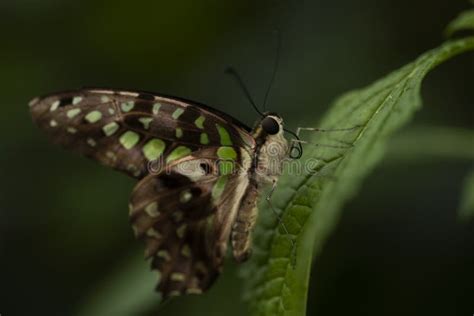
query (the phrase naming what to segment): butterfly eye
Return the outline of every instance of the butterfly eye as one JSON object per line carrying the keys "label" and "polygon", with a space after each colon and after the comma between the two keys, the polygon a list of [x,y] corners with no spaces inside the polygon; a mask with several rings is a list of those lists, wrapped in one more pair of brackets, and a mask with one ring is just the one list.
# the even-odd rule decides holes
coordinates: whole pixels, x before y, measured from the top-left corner
{"label": "butterfly eye", "polygon": [[280,128],[280,127],[277,121],[271,117],[269,116],[268,116],[264,118],[261,123],[263,129],[267,134],[274,135],[278,133]]}
{"label": "butterfly eye", "polygon": [[207,163],[202,163],[201,162],[200,167],[203,171],[206,174],[204,175],[209,175],[211,172],[211,166]]}

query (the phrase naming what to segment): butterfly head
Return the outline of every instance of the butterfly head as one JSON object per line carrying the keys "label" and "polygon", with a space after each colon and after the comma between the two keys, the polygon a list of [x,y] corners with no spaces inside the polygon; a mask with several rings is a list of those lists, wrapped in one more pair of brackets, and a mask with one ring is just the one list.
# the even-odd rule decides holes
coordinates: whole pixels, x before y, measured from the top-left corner
{"label": "butterfly head", "polygon": [[280,143],[286,146],[287,141],[284,136],[284,127],[283,120],[278,114],[271,112],[265,112],[257,123],[254,129],[254,136],[260,144],[267,143],[267,144],[274,143]]}
{"label": "butterfly head", "polygon": [[285,154],[287,149],[287,141],[284,135],[284,127],[283,120],[278,114],[271,112],[262,113],[262,117],[257,123],[254,130],[254,136],[258,144],[260,144],[261,148],[272,146],[279,149],[278,151]]}
{"label": "butterfly head", "polygon": [[254,133],[255,139],[259,139],[263,142],[272,143],[276,142],[286,146],[287,142],[284,136],[283,137],[284,132],[291,134],[293,140],[289,149],[288,152],[289,157],[293,159],[298,159],[302,157],[303,151],[298,135],[292,131],[284,128],[283,119],[277,114],[273,112],[266,112],[262,114],[262,118],[257,124],[256,133]]}
{"label": "butterfly head", "polygon": [[260,123],[262,129],[265,134],[271,137],[271,136],[276,135],[282,132],[283,130],[283,121],[281,117],[275,113],[265,113]]}
{"label": "butterfly head", "polygon": [[292,135],[293,139],[291,146],[289,150],[289,157],[293,159],[300,159],[303,153],[303,149],[300,141],[298,135],[292,131],[285,128],[283,124],[283,119],[277,114],[273,112],[264,112],[258,125],[260,126],[263,133],[266,137],[267,140],[280,140],[284,139],[283,133],[286,132]]}

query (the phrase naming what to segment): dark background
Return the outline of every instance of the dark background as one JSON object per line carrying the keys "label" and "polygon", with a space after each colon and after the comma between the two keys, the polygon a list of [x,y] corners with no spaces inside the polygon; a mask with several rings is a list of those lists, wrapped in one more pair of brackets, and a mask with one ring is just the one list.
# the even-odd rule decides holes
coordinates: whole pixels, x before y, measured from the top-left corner
{"label": "dark background", "polygon": [[[391,0],[329,1],[190,1],[98,1],[21,0],[0,2],[0,119],[2,130],[0,141],[0,315],[68,315],[87,305],[97,286],[111,279],[132,256],[140,257],[143,246],[134,241],[127,217],[127,203],[134,181],[49,144],[43,134],[31,124],[27,104],[34,96],[53,91],[84,86],[123,87],[155,91],[196,100],[226,111],[251,125],[256,116],[235,84],[222,73],[230,63],[241,71],[257,102],[261,103],[272,68],[275,47],[274,28],[280,28],[283,40],[279,72],[271,93],[270,109],[283,115],[291,126],[314,124],[336,96],[348,90],[362,87],[414,59],[420,54],[442,42],[442,30],[458,13],[470,7],[466,1]],[[463,182],[472,162],[432,158],[422,162],[382,163],[363,185],[359,196],[346,206],[340,225],[314,263],[308,305],[308,315],[473,315],[474,308],[474,222],[459,222],[457,212]],[[474,126],[473,54],[469,53],[448,62],[430,74],[423,87],[424,108],[407,128],[426,125],[469,128]],[[159,315],[245,315],[245,306],[240,300],[240,282],[235,265],[230,262],[215,287],[203,296],[175,300],[160,310]],[[136,314],[151,313],[147,308],[137,308]]]}

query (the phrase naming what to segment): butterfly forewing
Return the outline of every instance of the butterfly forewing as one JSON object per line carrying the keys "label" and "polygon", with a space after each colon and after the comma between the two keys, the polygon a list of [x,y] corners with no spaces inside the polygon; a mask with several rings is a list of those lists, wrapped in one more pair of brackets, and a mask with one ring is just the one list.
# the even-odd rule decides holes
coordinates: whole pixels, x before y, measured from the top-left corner
{"label": "butterfly forewing", "polygon": [[94,159],[103,164],[140,179],[147,174],[150,161],[162,160],[162,165],[204,147],[230,146],[251,149],[254,145],[254,141],[243,124],[221,113],[191,102],[144,92],[86,89],[53,94],[30,102],[31,113],[36,124],[50,135],[53,141]]}

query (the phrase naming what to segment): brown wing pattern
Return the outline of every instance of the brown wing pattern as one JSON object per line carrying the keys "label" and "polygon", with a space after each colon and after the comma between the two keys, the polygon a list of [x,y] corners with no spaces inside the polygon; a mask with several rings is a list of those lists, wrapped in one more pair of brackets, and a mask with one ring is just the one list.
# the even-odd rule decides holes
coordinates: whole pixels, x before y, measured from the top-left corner
{"label": "brown wing pattern", "polygon": [[34,122],[48,134],[54,142],[100,162],[105,165],[126,173],[137,178],[141,178],[148,174],[148,165],[150,161],[162,160],[164,165],[171,161],[185,156],[203,147],[227,146],[251,149],[254,145],[254,141],[243,124],[222,113],[202,105],[191,102],[144,92],[110,90],[104,89],[83,89],[58,93],[35,99],[30,102],[30,109]]}
{"label": "brown wing pattern", "polygon": [[[146,242],[145,258],[151,258],[152,269],[159,271],[159,281],[157,288],[164,298],[185,294],[197,294],[209,288],[221,270],[231,229],[236,216],[239,203],[248,184],[248,179],[244,173],[221,174],[217,159],[203,158],[213,155],[200,151],[193,156],[189,156],[169,166],[158,175],[150,175],[139,181],[132,194],[130,204],[130,217],[136,236]],[[239,165],[240,169],[246,167]]]}

